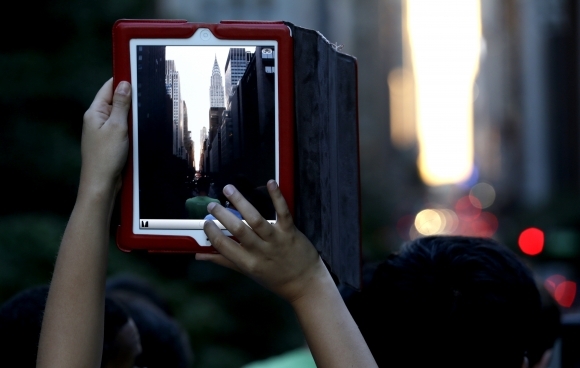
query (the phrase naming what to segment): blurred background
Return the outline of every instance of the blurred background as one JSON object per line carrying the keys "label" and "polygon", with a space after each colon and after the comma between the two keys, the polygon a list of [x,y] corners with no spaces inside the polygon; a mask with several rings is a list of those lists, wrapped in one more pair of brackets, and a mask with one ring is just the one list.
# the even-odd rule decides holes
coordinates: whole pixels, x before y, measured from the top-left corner
{"label": "blurred background", "polygon": [[[580,254],[580,130],[579,97],[580,3],[575,0],[237,0],[59,0],[49,1],[12,2],[12,17],[0,23],[4,37],[0,55],[1,76],[0,81],[0,170],[4,199],[0,208],[0,303],[25,287],[49,282],[61,235],[75,200],[80,164],[80,139],[83,114],[100,86],[112,75],[111,28],[119,18],[178,18],[196,22],[218,22],[225,19],[287,20],[299,26],[318,30],[331,42],[342,45],[342,51],[357,57],[359,66],[359,119],[363,223],[363,252],[366,261],[380,260],[409,239],[432,234],[457,234],[487,236],[500,240],[522,256],[560,307],[564,316],[574,316],[580,304],[576,295]],[[152,283],[169,302],[177,317],[188,330],[195,355],[195,367],[235,367],[301,346],[305,342],[290,308],[278,298],[247,279],[225,269],[196,261],[190,256],[135,255],[119,252],[111,241],[110,275],[133,273]]]}

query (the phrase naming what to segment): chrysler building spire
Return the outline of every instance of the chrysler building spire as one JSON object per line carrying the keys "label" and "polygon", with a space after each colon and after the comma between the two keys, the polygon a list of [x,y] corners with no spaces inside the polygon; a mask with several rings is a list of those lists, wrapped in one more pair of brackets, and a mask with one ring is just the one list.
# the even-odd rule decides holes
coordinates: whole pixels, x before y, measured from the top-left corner
{"label": "chrysler building spire", "polygon": [[211,79],[210,92],[210,107],[225,107],[224,96],[224,91],[223,82],[221,74],[217,60],[217,55],[214,60],[214,63],[212,71]]}

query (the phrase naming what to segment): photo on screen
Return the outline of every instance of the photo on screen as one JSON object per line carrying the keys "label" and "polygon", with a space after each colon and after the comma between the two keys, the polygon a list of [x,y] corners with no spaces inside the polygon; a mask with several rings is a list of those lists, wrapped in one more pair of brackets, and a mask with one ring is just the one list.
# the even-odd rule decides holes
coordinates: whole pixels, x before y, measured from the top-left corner
{"label": "photo on screen", "polygon": [[274,46],[168,46],[136,45],[136,63],[137,105],[133,115],[137,135],[138,153],[136,158],[138,197],[138,210],[141,227],[149,221],[162,220],[196,220],[211,219],[205,209],[210,201],[218,201],[239,217],[237,210],[221,193],[225,184],[234,184],[266,220],[275,220],[275,212],[265,185],[269,179],[277,179],[276,140],[276,74]]}

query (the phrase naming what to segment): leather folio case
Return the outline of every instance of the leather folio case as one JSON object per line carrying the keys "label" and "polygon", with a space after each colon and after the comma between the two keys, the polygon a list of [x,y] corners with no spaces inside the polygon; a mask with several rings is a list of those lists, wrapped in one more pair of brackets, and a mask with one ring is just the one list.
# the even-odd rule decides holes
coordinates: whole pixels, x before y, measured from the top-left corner
{"label": "leather folio case", "polygon": [[297,227],[311,240],[334,275],[342,282],[358,288],[361,284],[361,222],[357,86],[357,63],[355,58],[339,51],[317,31],[306,29],[286,23],[292,30],[294,43],[295,133],[294,147],[295,153],[294,179],[295,183],[295,222]]}

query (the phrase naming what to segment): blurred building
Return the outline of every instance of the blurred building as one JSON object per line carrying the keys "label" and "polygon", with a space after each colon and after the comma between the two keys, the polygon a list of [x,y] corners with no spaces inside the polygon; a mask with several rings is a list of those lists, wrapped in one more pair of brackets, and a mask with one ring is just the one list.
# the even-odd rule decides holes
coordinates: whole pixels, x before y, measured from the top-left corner
{"label": "blurred building", "polygon": [[528,208],[540,208],[563,195],[578,194],[580,167],[578,104],[578,2],[574,0],[481,1],[483,32],[483,42],[481,58],[481,69],[475,88],[477,92],[475,122],[476,165],[479,170],[480,179],[494,183],[497,187],[500,201],[513,202]]}
{"label": "blurred building", "polygon": [[[218,23],[223,20],[271,20],[289,21],[298,26],[319,30],[331,41],[344,45],[350,53],[354,44],[353,30],[359,27],[356,23],[357,13],[371,12],[366,20],[363,20],[361,31],[369,30],[377,24],[377,20],[372,18],[378,17],[382,1],[375,0],[363,3],[352,0],[296,0],[291,2],[283,0],[265,0],[261,1],[249,0],[240,1],[224,0],[203,0],[186,2],[179,0],[156,0],[157,15],[161,18],[169,18],[186,19],[192,22]],[[400,2],[400,0],[387,0],[387,2]]]}

